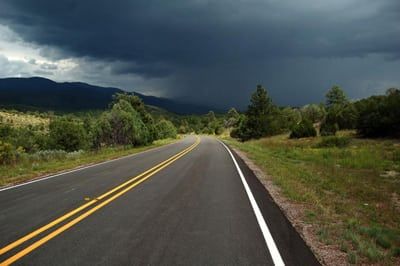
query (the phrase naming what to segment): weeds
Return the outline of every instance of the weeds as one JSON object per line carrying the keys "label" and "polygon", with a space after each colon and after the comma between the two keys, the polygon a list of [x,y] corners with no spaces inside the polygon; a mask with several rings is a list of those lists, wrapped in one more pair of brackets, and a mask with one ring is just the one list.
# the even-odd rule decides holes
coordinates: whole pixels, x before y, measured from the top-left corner
{"label": "weeds", "polygon": [[329,147],[337,147],[342,148],[348,146],[350,143],[351,138],[347,137],[329,136],[327,137],[323,137],[319,143],[317,145],[318,148]]}
{"label": "weeds", "polygon": [[227,142],[247,153],[252,160],[271,176],[273,183],[280,187],[284,196],[297,203],[304,203],[304,221],[314,226],[318,239],[323,243],[336,245],[340,250],[347,253],[348,262],[352,264],[377,263],[392,265],[400,262],[400,215],[396,207],[398,203],[392,195],[400,195],[400,141],[385,139],[380,140],[358,139],[354,137],[354,133],[349,131],[344,132],[338,131],[338,137],[297,139],[289,139],[287,134],[241,143],[228,138]]}

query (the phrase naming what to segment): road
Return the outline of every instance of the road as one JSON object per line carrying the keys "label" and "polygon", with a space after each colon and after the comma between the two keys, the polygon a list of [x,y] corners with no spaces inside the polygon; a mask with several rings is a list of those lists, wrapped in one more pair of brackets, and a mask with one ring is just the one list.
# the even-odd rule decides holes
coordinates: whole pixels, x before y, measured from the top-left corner
{"label": "road", "polygon": [[226,147],[215,138],[190,136],[176,143],[148,151],[24,185],[0,191],[0,264],[33,265],[275,265],[319,265],[312,253],[273,201],[263,186],[240,158],[233,154],[235,161]]}

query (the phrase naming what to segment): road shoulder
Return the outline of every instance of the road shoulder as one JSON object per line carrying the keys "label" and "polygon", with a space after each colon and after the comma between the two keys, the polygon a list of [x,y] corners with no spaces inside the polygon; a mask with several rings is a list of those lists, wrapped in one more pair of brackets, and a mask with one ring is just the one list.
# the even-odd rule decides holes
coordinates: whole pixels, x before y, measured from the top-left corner
{"label": "road shoulder", "polygon": [[274,202],[291,224],[294,229],[313,253],[320,263],[324,265],[346,265],[346,256],[336,248],[331,246],[325,245],[318,240],[314,229],[311,225],[304,222],[302,218],[304,215],[304,207],[300,204],[292,202],[285,198],[282,194],[280,188],[273,184],[272,178],[265,173],[242,151],[236,148],[230,147],[230,148],[252,172],[263,186]]}

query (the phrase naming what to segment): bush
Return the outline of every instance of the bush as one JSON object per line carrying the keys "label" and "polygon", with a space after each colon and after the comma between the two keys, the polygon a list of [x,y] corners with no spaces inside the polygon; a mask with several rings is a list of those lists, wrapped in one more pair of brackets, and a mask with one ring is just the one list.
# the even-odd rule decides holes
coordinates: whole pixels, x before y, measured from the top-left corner
{"label": "bush", "polygon": [[215,129],[214,133],[217,135],[221,135],[223,133],[224,129],[222,126],[219,125],[215,127]]}
{"label": "bush", "polygon": [[359,134],[365,137],[384,137],[388,136],[393,137],[400,137],[400,89],[388,89],[386,96],[372,96],[366,99],[364,99],[356,103],[356,106],[359,112],[357,124],[357,130]]}
{"label": "bush", "polygon": [[71,120],[67,118],[58,118],[51,121],[49,127],[49,131],[51,144],[51,148],[64,150],[69,152],[79,150],[85,148],[87,145],[87,135],[82,123],[76,122]]}
{"label": "bush", "polygon": [[146,144],[151,142],[151,137],[148,129],[141,119],[139,113],[132,107],[130,103],[125,100],[120,100],[112,106],[111,111],[103,113],[98,122],[95,128],[96,135],[95,140],[96,146],[101,146],[102,142],[108,145],[133,145],[133,146]]}
{"label": "bush", "polygon": [[156,129],[156,133],[157,139],[174,138],[176,138],[177,134],[177,132],[176,128],[171,121],[170,121],[163,119],[157,123],[155,127]]}
{"label": "bush", "polygon": [[24,128],[18,128],[14,129],[14,131],[10,139],[10,142],[16,147],[22,147],[25,151],[29,153],[37,151],[39,149],[39,145],[36,142],[36,137],[37,133],[31,129],[30,129],[26,127]]}
{"label": "bush", "polygon": [[317,147],[321,148],[326,147],[344,147],[348,146],[351,140],[347,137],[328,136],[327,137],[323,137],[321,141],[317,144]]}
{"label": "bush", "polygon": [[15,150],[13,146],[11,144],[0,141],[0,164],[10,164],[14,162],[16,157],[15,154]]}
{"label": "bush", "polygon": [[300,123],[294,126],[290,135],[290,138],[299,138],[310,137],[314,137],[318,134],[317,133],[311,121],[307,120],[302,120]]}
{"label": "bush", "polygon": [[239,132],[239,128],[235,128],[231,130],[230,133],[230,137],[235,138],[239,138],[240,136]]}
{"label": "bush", "polygon": [[323,136],[332,136],[336,135],[336,131],[337,132],[339,128],[337,123],[332,123],[325,121],[321,124],[320,129],[320,135]]}

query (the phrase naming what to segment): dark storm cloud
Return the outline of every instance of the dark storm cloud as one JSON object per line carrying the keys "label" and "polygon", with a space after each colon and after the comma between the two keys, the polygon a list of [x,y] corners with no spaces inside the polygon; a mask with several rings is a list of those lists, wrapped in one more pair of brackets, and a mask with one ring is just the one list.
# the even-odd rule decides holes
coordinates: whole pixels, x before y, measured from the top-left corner
{"label": "dark storm cloud", "polygon": [[[52,58],[85,57],[108,61],[112,74],[119,75],[137,74],[147,79],[165,78],[164,86],[170,95],[185,97],[192,100],[223,101],[227,104],[233,103],[244,104],[243,95],[247,95],[257,82],[266,82],[278,99],[285,103],[301,102],[318,99],[313,92],[317,86],[325,86],[337,73],[337,79],[345,84],[353,84],[352,78],[338,72],[329,61],[335,59],[350,59],[363,65],[370,65],[370,56],[378,54],[384,58],[397,61],[400,56],[400,5],[398,0],[377,1],[373,0],[297,1],[276,1],[272,0],[234,1],[223,0],[217,1],[165,1],[159,0],[127,1],[17,0],[3,0],[0,4],[0,23],[8,25],[26,41],[44,46],[42,54]],[[294,89],[300,86],[303,93],[295,99],[284,100]],[[318,78],[308,73],[299,75],[308,68],[320,74]],[[330,75],[322,71],[319,67],[330,69]],[[287,83],[289,77],[298,83]],[[320,59],[326,59],[326,65],[320,63]]]}
{"label": "dark storm cloud", "polygon": [[155,63],[151,63],[140,65],[139,65],[135,63],[123,62],[119,62],[117,63],[113,63],[112,65],[111,72],[114,74],[138,74],[143,76],[147,78],[157,77],[158,78],[166,77],[172,73],[171,66]]}

